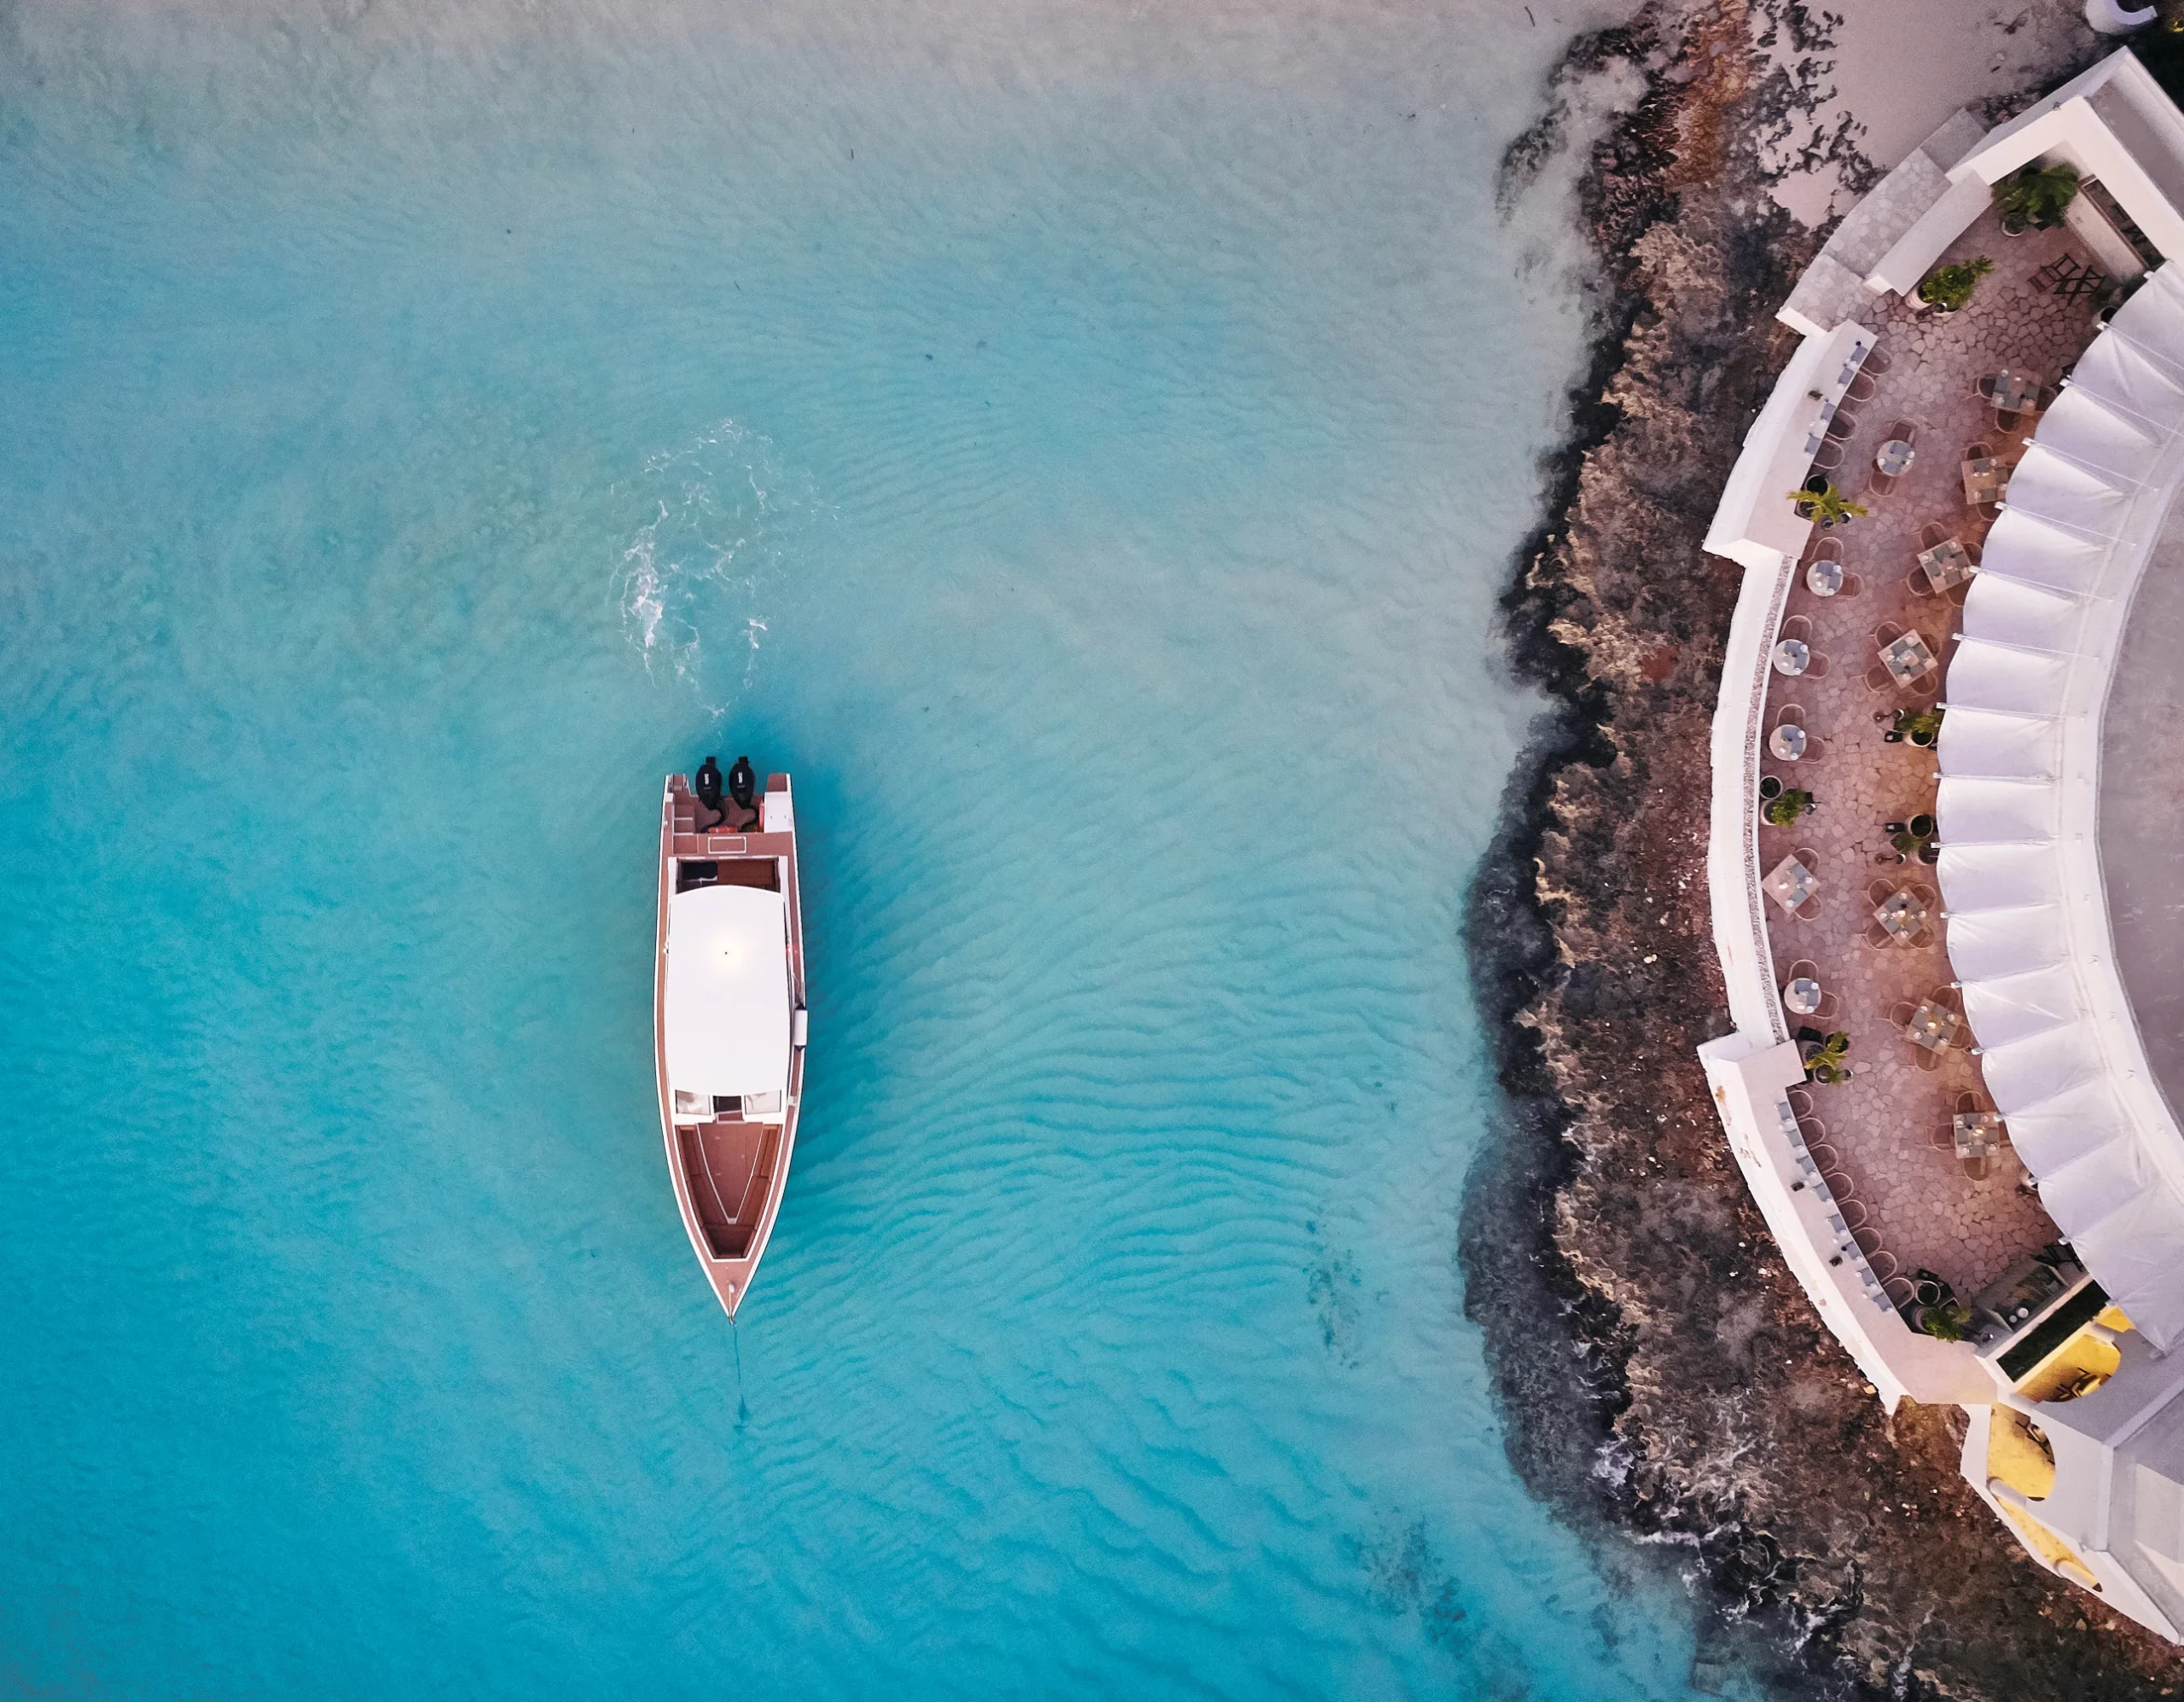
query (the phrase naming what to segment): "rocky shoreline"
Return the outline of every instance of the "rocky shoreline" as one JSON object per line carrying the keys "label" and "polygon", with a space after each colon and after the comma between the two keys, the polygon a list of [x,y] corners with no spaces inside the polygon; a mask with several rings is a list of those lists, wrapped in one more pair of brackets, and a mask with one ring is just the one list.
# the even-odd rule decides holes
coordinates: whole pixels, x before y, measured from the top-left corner
{"label": "rocky shoreline", "polygon": [[1504,605],[1513,666],[1558,706],[1512,783],[1501,831],[1472,891],[1468,938],[1507,1101],[1507,1137],[1470,1182],[1461,1243],[1470,1315],[1484,1330],[1519,1472],[1576,1524],[1628,1535],[1682,1565],[1702,1597],[1699,1688],[1741,1670],[1786,1693],[1862,1697],[2162,1697],[2184,1689],[2184,1658],[2028,1560],[1955,1473],[1960,1414],[1908,1404],[1887,1415],[1783,1266],[1726,1150],[1693,1049],[1728,1025],[1709,927],[1705,868],[1709,728],[1739,570],[1699,548],[1723,479],[1792,340],[1771,315],[1819,242],[1769,199],[1747,138],[1780,121],[1782,90],[1763,73],[1746,0],[1721,0],[1685,13],[1650,7],[1631,25],[1572,44],[1541,127],[1512,148],[1504,186],[1518,188],[1554,142],[1566,89],[1618,59],[1645,75],[1645,96],[1590,157],[1582,209],[1610,276],[1593,363],[1572,403],[1573,440],[1549,472],[1549,523],[1527,546]]}

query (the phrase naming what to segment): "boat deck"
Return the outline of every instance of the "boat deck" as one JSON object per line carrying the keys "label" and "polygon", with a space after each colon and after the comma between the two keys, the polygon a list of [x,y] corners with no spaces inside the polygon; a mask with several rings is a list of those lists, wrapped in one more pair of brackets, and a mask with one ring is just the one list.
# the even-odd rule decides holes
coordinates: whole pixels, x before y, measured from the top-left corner
{"label": "boat deck", "polygon": [[774,1175],[782,1131],[781,1124],[722,1120],[697,1125],[677,1125],[677,1134],[691,1202],[716,1258],[739,1258],[746,1256],[762,1217]]}

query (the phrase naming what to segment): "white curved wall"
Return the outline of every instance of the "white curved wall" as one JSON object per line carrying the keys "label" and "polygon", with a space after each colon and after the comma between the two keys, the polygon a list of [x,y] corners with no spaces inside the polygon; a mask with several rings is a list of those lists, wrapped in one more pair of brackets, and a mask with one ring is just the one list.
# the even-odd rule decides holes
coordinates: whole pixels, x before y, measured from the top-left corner
{"label": "white curved wall", "polygon": [[1989,1089],[2049,1211],[2092,1270],[2150,1339],[2164,1348],[2184,1338],[2184,1136],[2155,1082],[2117,968],[2096,841],[2103,713],[2131,601],[2184,473],[2184,277],[2164,266],[2088,349],[2015,473],[1966,602],[1947,678],[1937,812],[1948,944]]}

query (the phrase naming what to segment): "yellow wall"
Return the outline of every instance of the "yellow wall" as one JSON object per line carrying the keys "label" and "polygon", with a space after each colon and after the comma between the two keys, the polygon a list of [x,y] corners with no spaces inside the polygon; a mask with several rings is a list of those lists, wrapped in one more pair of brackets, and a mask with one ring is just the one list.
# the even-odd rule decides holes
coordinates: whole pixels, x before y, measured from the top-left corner
{"label": "yellow wall", "polygon": [[2057,1474],[2050,1449],[2036,1426],[2012,1409],[1997,1406],[1991,1414],[1987,1459],[1988,1478],[2000,1481],[2031,1501],[2043,1500],[2052,1492]]}
{"label": "yellow wall", "polygon": [[2111,1342],[2082,1329],[2031,1370],[2016,1385],[2018,1392],[2036,1402],[2071,1398],[2070,1391],[2087,1378],[2104,1382],[2121,1364],[2121,1351]]}

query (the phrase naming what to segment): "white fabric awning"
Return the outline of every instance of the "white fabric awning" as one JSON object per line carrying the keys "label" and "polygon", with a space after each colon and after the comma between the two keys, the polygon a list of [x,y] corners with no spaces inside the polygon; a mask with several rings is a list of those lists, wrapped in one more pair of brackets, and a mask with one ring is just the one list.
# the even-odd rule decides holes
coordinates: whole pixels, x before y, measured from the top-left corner
{"label": "white fabric awning", "polygon": [[2100,722],[2130,601],[2184,474],[2184,280],[2169,265],[2153,274],[2085,353],[2015,472],[1961,613],[1961,641],[1948,668],[1937,811],[1948,947],[1988,1088],[2051,1214],[2103,1286],[2158,1347],[2184,1342],[2184,1133],[2153,1079],[2116,966],[2097,846]]}
{"label": "white fabric awning", "polygon": [[700,1095],[758,1095],[786,1091],[791,1053],[791,991],[786,901],[779,892],[733,886],[709,886],[676,894],[670,900],[664,1031],[670,1089]]}

